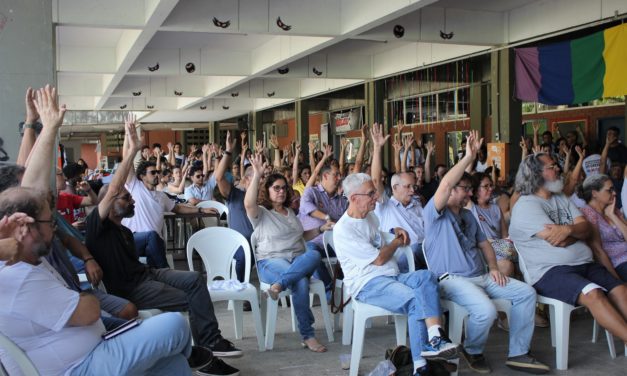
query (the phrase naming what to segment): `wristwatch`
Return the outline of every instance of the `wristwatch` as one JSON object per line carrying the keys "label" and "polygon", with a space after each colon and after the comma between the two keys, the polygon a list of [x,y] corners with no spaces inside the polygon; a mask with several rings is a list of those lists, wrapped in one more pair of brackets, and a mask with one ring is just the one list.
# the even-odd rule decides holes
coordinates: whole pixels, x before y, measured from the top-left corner
{"label": "wristwatch", "polygon": [[326,214],[324,218],[326,222],[330,221],[331,217],[330,218],[329,214]]}

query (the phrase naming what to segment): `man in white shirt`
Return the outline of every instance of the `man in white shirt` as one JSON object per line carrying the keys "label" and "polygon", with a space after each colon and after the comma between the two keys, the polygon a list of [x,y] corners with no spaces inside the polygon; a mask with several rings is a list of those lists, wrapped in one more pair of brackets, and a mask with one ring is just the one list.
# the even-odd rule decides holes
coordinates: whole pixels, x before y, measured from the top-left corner
{"label": "man in white shirt", "polygon": [[[378,220],[373,213],[379,195],[369,175],[361,173],[349,175],[344,181],[343,190],[349,201],[349,207],[334,227],[334,245],[345,276],[344,281],[352,297],[357,300],[384,308],[393,312],[408,315],[410,344],[416,375],[430,375],[432,365],[427,364],[426,359],[445,360],[457,358],[459,345],[451,343],[440,326],[440,310],[437,280],[430,271],[424,270],[399,274],[398,265],[392,256],[399,247],[408,245],[410,240],[407,232],[401,228],[394,228],[395,239],[390,244],[384,244],[379,228]],[[374,138],[374,144],[382,145],[385,141],[377,124],[373,124],[374,134],[378,134],[380,138]],[[423,335],[428,331],[428,337]]]}
{"label": "man in white shirt", "polygon": [[199,208],[183,204],[176,204],[163,192],[156,190],[158,183],[160,171],[156,169],[156,162],[142,161],[137,167],[135,175],[130,174],[125,186],[131,194],[136,205],[134,216],[123,220],[122,224],[127,227],[133,232],[138,256],[147,256],[148,265],[158,268],[169,268],[165,254],[165,243],[161,236],[164,220],[164,213],[171,211],[177,213],[197,213],[201,212],[212,213],[218,213],[212,208]]}
{"label": "man in white shirt", "polygon": [[[424,239],[424,228],[422,214],[422,203],[414,196],[416,183],[415,175],[411,173],[398,172],[391,177],[392,197],[388,197],[385,193],[381,159],[382,149],[387,139],[380,134],[375,134],[374,126],[371,131],[373,139],[380,141],[374,143],[373,159],[371,169],[372,178],[379,197],[374,212],[380,223],[380,229],[385,232],[391,231],[398,226],[408,232],[410,245],[414,254],[414,263],[417,269],[426,268],[421,246]],[[408,266],[406,258],[402,255],[397,264],[401,272],[408,272]],[[377,126],[377,132],[382,131]]]}
{"label": "man in white shirt", "polygon": [[[187,324],[180,314],[170,312],[148,320],[138,327],[105,342],[101,337],[105,330],[100,317],[99,301],[92,294],[75,292],[65,287],[61,276],[41,258],[49,252],[55,224],[44,192],[26,188],[11,188],[0,194],[0,218],[20,211],[32,218],[32,222],[23,221],[12,228],[12,236],[20,246],[11,262],[0,262],[0,323],[0,331],[23,349],[42,375],[85,375],[95,373],[112,374],[192,375],[186,358],[191,354],[191,337]],[[0,359],[10,374],[19,374],[19,367],[8,355],[0,351]]]}
{"label": "man in white shirt", "polygon": [[213,199],[213,191],[216,186],[216,181],[215,176],[208,176],[208,171],[203,167],[198,166],[190,168],[190,175],[192,182],[192,184],[185,188],[185,198],[189,204],[196,205],[201,202],[211,200]]}

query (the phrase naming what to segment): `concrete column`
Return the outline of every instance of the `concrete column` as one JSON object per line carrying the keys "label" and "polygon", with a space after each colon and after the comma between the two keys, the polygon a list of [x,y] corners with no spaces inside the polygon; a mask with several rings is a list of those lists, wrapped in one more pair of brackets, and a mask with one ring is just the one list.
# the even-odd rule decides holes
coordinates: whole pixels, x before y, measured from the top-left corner
{"label": "concrete column", "polygon": [[296,139],[300,142],[302,150],[306,161],[309,157],[308,153],[309,131],[309,103],[305,100],[297,100],[295,103],[296,136]]}
{"label": "concrete column", "polygon": [[521,151],[518,145],[522,132],[522,109],[521,102],[514,99],[515,72],[514,71],[514,54],[513,49],[504,49],[491,53],[491,90],[492,122],[492,131],[495,141],[505,142],[509,144],[510,165],[509,168],[511,172],[517,169],[521,159]]}
{"label": "concrete column", "polygon": [[[478,79],[473,82],[470,91],[469,103],[470,109],[470,128],[474,130],[478,130],[483,137],[487,136],[483,134],[483,122],[487,115],[487,105],[488,97],[487,88],[483,85],[481,85],[481,77],[480,73],[475,75]],[[481,71],[481,67],[476,66],[475,70],[479,72]],[[491,132],[494,138],[495,133]],[[491,141],[486,138],[486,142]]]}
{"label": "concrete column", "polygon": [[[3,142],[2,147],[9,157],[9,162],[16,162],[20,140],[18,130],[19,121],[24,121],[25,112],[24,95],[27,87],[39,88],[47,84],[56,84],[54,44],[54,35],[52,23],[52,3],[48,0],[22,0],[5,4],[2,8],[0,16],[6,17],[6,23],[0,31],[0,111],[2,118],[0,125],[0,136]],[[0,157],[5,156],[0,151]]]}
{"label": "concrete column", "polygon": [[[364,119],[365,123],[371,125],[376,122],[382,124],[384,123],[385,115],[385,91],[384,80],[379,80],[377,81],[365,83],[365,88],[366,118]],[[390,154],[391,150],[391,141],[385,144],[383,152],[383,166],[389,166],[391,158]],[[390,128],[386,125],[384,125],[385,132],[389,134]]]}
{"label": "concrete column", "polygon": [[251,121],[249,131],[248,133],[249,137],[249,148],[254,149],[254,142],[261,139],[263,134],[263,114],[261,110],[256,112],[251,112],[250,117]]}

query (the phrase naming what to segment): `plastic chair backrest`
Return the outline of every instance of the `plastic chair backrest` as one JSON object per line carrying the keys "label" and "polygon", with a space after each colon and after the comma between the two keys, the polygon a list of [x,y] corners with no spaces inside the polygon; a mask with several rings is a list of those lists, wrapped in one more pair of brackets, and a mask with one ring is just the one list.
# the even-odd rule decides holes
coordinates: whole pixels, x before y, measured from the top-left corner
{"label": "plastic chair backrest", "polygon": [[[9,358],[10,358],[14,361],[21,371],[23,375],[28,376],[38,376],[39,372],[30,359],[22,349],[14,343],[11,339],[4,335],[5,334],[0,333],[0,347],[5,351]],[[2,367],[1,363],[0,367]]]}
{"label": "plastic chair backrest", "polygon": [[189,239],[187,246],[187,259],[190,272],[194,271],[192,255],[195,250],[202,258],[207,274],[207,281],[213,281],[217,276],[226,279],[224,280],[235,279],[232,275],[232,263],[235,252],[241,247],[243,248],[245,257],[245,278],[244,282],[248,283],[249,281],[252,260],[250,256],[250,246],[245,237],[236,231],[229,228],[221,227],[209,227],[201,230],[193,234]]}
{"label": "plastic chair backrest", "polygon": [[[330,266],[331,264],[331,258],[329,254],[329,247],[333,248],[334,250],[333,237],[333,230],[328,230],[323,233],[323,246],[325,253],[326,259],[329,263]],[[331,277],[333,278],[334,276],[334,270],[332,265],[330,268]]]}
{"label": "plastic chair backrest", "polygon": [[221,203],[217,201],[210,200],[206,201],[202,201],[197,204],[196,207],[205,208],[215,208],[219,212],[221,217],[225,212],[228,217],[229,212],[227,206],[222,203]]}
{"label": "plastic chair backrest", "polygon": [[[407,259],[409,273],[415,271],[414,256],[410,246],[404,246],[398,248],[394,255],[394,259],[398,262],[399,257],[404,254]],[[385,244],[389,244],[390,242],[394,240],[395,236],[394,234],[390,234],[389,232],[385,232],[381,231],[381,235],[383,239]]]}
{"label": "plastic chair backrest", "polygon": [[518,263],[525,282],[527,282],[530,280],[528,272],[524,259],[515,244],[514,243],[514,247],[518,256]]}

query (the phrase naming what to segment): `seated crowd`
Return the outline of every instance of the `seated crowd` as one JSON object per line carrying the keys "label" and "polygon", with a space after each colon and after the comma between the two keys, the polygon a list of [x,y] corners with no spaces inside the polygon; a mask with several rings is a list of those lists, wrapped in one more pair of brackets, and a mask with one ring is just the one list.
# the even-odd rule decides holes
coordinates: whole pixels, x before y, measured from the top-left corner
{"label": "seated crowd", "polygon": [[[506,365],[515,370],[537,374],[549,372],[549,367],[529,353],[535,326],[548,326],[544,313],[536,307],[537,294],[587,307],[599,324],[627,344],[627,222],[621,205],[627,190],[627,148],[618,141],[619,129],[609,129],[604,146],[594,153],[581,134],[571,132],[554,142],[551,131],[540,135],[538,125],[533,125],[533,138],[520,141],[524,157],[512,182],[503,182],[477,131],[470,131],[452,168],[436,164],[434,143],[415,142],[413,136],[400,137],[402,126],[394,134],[392,172],[383,166],[383,149],[390,139],[381,125],[364,126],[354,164],[346,162],[346,139],[336,160],[331,146],[310,143],[307,161],[299,142],[281,148],[276,136],[270,137],[269,147],[257,140],[252,151],[244,131],[239,141],[228,132],[225,145],[191,145],[185,154],[181,143],[168,143],[164,152],[160,144],[142,147],[134,117],[127,116],[122,157],[110,177],[89,169],[83,160],[56,169],[56,190],[50,189],[51,160],[56,148],[55,139],[66,109],[59,105],[54,87],[26,91],[26,118],[17,164],[0,168],[0,331],[25,351],[42,375],[87,375],[97,366],[100,374],[236,375],[240,372],[220,359],[243,355],[234,344],[222,336],[203,274],[171,269],[166,256],[164,213],[217,213],[216,209],[202,208],[204,201],[222,201],[229,210],[228,225],[255,246],[253,251],[261,281],[269,285],[266,295],[275,300],[289,288],[303,347],[319,354],[328,348],[316,339],[309,299],[310,277],[322,280],[330,300],[335,284],[324,260],[336,256],[342,268],[346,290],[353,299],[408,316],[409,337],[415,375],[432,375],[437,368],[456,369],[449,361],[462,356],[474,372],[492,372],[483,352],[494,320],[510,334]],[[469,312],[463,344],[452,343],[442,326],[440,297],[456,303]],[[100,335],[149,309],[168,311],[148,319],[134,329],[104,341]],[[234,255],[236,278],[245,281],[245,255],[242,247]],[[508,318],[498,311],[491,299],[511,302]],[[0,360],[10,374],[18,367],[0,348]],[[332,231],[334,248],[324,249],[323,239],[325,231]],[[409,247],[413,261],[395,251]],[[77,272],[86,274],[89,283],[80,283]],[[177,311],[189,314],[189,323]]]}

